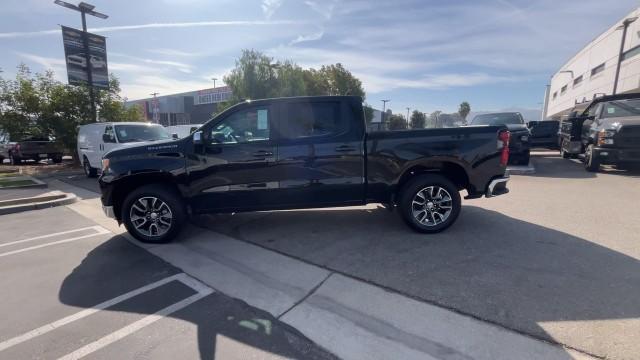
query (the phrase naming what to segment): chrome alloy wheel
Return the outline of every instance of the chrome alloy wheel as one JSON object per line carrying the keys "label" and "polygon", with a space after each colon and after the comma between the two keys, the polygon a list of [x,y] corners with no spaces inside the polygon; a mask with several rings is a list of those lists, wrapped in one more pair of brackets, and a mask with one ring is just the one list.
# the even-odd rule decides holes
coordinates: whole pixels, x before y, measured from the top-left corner
{"label": "chrome alloy wheel", "polygon": [[151,237],[162,236],[171,228],[173,217],[170,207],[163,201],[155,197],[147,196],[149,197],[141,197],[132,204],[129,215],[131,222],[139,233],[145,236]]}
{"label": "chrome alloy wheel", "polygon": [[415,219],[421,224],[427,226],[435,226],[442,223],[448,219],[452,211],[453,200],[451,196],[444,188],[437,186],[429,186],[418,191],[415,195],[412,202],[412,213]]}

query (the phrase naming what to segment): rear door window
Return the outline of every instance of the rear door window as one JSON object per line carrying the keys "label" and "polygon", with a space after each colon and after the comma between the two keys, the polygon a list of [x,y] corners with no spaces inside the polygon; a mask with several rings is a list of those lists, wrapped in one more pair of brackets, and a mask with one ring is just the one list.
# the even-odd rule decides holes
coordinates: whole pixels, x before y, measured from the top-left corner
{"label": "rear door window", "polygon": [[284,139],[291,140],[334,137],[346,133],[349,129],[349,123],[342,118],[340,114],[340,102],[299,102],[285,105],[283,110],[284,114],[280,122],[279,130],[280,136]]}

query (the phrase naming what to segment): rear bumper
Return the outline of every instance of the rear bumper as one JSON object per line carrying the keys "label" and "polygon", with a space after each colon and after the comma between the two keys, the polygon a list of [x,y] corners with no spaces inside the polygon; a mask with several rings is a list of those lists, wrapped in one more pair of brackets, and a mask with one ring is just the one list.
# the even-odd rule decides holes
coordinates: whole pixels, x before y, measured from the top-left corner
{"label": "rear bumper", "polygon": [[640,149],[622,149],[608,148],[598,147],[593,150],[595,155],[599,158],[601,164],[608,164],[612,165],[623,162],[626,163],[640,163]]}
{"label": "rear bumper", "polygon": [[488,197],[493,197],[505,194],[509,192],[509,190],[506,185],[509,180],[509,176],[494,178],[488,185],[485,192],[485,197],[490,198]]}

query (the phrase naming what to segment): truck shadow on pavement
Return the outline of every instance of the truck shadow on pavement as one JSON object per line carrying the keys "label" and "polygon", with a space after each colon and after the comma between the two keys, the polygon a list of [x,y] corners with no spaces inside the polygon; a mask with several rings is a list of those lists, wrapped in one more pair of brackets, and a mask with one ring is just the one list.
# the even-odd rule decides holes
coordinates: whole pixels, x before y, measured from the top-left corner
{"label": "truck shadow on pavement", "polygon": [[640,322],[626,322],[625,331],[619,331],[620,324],[595,320],[633,319],[640,317],[640,263],[637,259],[581,238],[476,206],[464,206],[459,220],[453,227],[440,234],[424,235],[410,231],[396,214],[381,208],[360,209],[344,208],[247,214],[207,216],[196,220],[200,225],[384,287],[543,339],[567,345],[597,355],[623,359],[640,352],[637,336],[640,332]]}
{"label": "truck shadow on pavement", "polygon": [[640,169],[635,169],[621,170],[611,166],[602,166],[598,173],[586,171],[581,160],[575,159],[562,159],[558,153],[545,152],[543,153],[531,153],[531,161],[537,171],[533,174],[528,174],[524,176],[559,178],[574,179],[589,179],[594,178],[604,174],[622,176],[636,178],[640,177]]}
{"label": "truck shadow on pavement", "polygon": [[[156,343],[147,339],[143,349],[134,350],[137,355],[149,349],[151,358],[161,355],[167,358],[193,358],[193,354],[181,352],[181,349],[188,349],[191,341],[197,344],[200,359],[229,358],[242,358],[244,353],[248,357],[263,358],[276,355],[291,358],[334,359],[331,355],[320,350],[295,330],[279,322],[268,313],[251,307],[245,303],[215,292],[188,306],[169,315],[169,317],[189,322],[197,327],[197,339],[190,339],[184,333],[162,333]],[[114,236],[91,251],[86,257],[65,279],[61,285],[58,296],[62,303],[76,307],[90,309],[101,303],[136,289],[181,272],[119,236]],[[144,316],[153,314],[162,307],[168,306],[195,293],[175,287],[164,292],[168,298],[163,300],[153,296],[149,301],[124,301],[106,309],[108,311],[140,314]],[[133,334],[118,341],[125,342]],[[159,326],[157,322],[148,327]],[[166,329],[176,329],[174,325]],[[128,357],[120,354],[121,358]]]}

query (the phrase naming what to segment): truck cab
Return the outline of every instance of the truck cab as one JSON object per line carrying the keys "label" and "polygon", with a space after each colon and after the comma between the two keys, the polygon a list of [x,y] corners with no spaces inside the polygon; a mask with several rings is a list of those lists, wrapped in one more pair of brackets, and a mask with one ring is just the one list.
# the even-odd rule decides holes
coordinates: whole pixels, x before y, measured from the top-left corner
{"label": "truck cab", "polygon": [[560,132],[561,153],[564,158],[576,155],[584,154],[584,165],[586,170],[593,172],[599,171],[601,165],[614,165],[619,168],[627,168],[640,165],[640,94],[623,94],[625,95],[607,96],[595,99],[581,114],[572,114],[568,120],[563,122]]}

